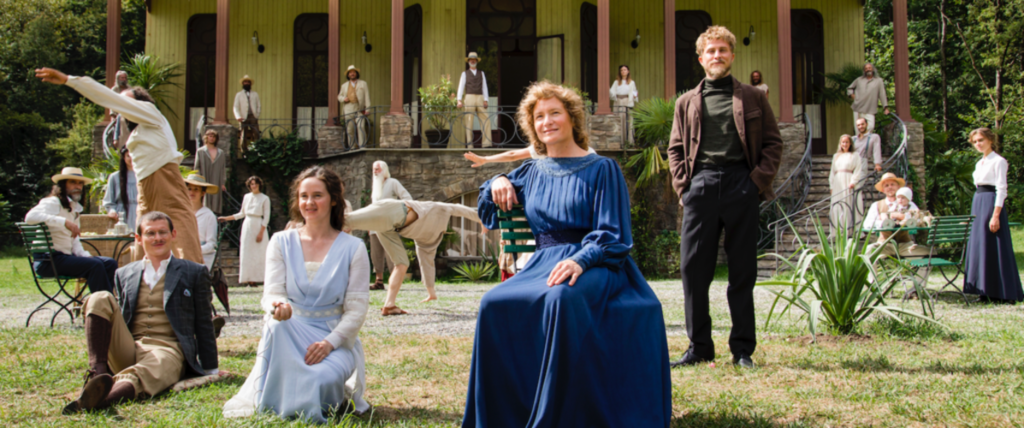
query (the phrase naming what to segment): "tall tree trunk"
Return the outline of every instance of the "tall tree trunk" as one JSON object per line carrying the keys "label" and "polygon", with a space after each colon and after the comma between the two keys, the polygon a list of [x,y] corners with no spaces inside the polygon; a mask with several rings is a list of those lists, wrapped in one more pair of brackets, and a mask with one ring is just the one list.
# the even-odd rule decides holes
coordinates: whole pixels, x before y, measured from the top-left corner
{"label": "tall tree trunk", "polygon": [[942,126],[943,132],[948,132],[948,102],[947,75],[946,68],[947,64],[946,51],[946,20],[943,19],[946,2],[946,0],[941,0],[940,5],[940,52],[941,62],[940,66],[941,78],[942,121]]}

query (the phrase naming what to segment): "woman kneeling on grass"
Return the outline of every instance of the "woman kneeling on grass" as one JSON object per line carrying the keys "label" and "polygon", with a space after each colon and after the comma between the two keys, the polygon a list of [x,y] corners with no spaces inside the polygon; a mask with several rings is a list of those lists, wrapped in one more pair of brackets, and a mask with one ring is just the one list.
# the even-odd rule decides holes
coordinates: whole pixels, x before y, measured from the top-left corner
{"label": "woman kneeling on grass", "polygon": [[239,393],[225,404],[224,417],[250,416],[257,411],[270,411],[283,418],[295,417],[313,422],[326,423],[328,417],[350,410],[365,412],[370,406],[362,397],[365,387],[365,358],[358,335],[368,310],[370,268],[368,256],[362,241],[344,232],[344,213],[343,185],[337,173],[316,165],[301,173],[292,183],[290,217],[299,227],[279,232],[271,238],[267,255],[265,286],[262,306],[270,315],[264,327],[254,368]]}

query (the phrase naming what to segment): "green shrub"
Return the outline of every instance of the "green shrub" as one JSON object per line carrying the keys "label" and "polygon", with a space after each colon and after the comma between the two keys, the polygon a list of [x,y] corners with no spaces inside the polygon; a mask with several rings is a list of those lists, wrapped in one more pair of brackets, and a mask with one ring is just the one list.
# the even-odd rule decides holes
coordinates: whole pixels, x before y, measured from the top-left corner
{"label": "green shrub", "polygon": [[101,107],[83,98],[79,103],[65,109],[66,115],[72,119],[72,125],[66,136],[48,142],[46,146],[55,153],[61,166],[75,166],[84,168],[92,163],[92,157],[93,139],[92,135],[94,127],[102,118],[104,111]]}
{"label": "green shrub", "polygon": [[453,268],[460,278],[462,278],[471,282],[480,282],[491,278],[496,271],[496,267],[493,263],[487,262],[474,262],[470,263],[464,263]]}

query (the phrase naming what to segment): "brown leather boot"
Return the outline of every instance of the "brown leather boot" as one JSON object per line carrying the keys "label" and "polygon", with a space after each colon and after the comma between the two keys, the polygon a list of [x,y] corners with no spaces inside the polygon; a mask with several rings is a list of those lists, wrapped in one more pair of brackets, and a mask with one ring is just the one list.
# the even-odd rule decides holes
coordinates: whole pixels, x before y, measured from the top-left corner
{"label": "brown leather boot", "polygon": [[226,319],[222,316],[217,315],[212,318],[212,323],[214,328],[215,338],[219,338],[222,329],[226,323]]}
{"label": "brown leather boot", "polygon": [[136,392],[132,383],[127,381],[122,381],[114,384],[113,387],[106,396],[106,399],[99,404],[97,408],[106,408],[120,403],[124,401],[128,401],[136,398]]}
{"label": "brown leather boot", "polygon": [[87,342],[89,364],[91,371],[97,374],[110,374],[110,370],[108,366],[108,358],[112,332],[112,325],[110,321],[100,316],[91,314],[87,316],[84,324]]}
{"label": "brown leather boot", "polygon": [[81,411],[94,409],[99,407],[113,387],[114,383],[113,378],[107,373],[97,374],[90,370],[85,377],[85,383],[78,399],[67,404],[61,412],[65,415],[69,415],[77,413]]}

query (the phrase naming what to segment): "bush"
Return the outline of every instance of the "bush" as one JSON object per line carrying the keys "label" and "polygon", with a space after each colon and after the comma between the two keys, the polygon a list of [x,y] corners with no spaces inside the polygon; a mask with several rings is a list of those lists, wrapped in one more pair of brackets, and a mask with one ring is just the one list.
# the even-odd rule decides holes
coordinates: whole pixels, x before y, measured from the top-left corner
{"label": "bush", "polygon": [[464,263],[453,268],[460,278],[462,278],[471,282],[480,282],[491,278],[494,274],[496,270],[496,266],[492,263],[488,262],[474,262],[472,263]]}
{"label": "bush", "polygon": [[79,103],[66,108],[66,115],[72,118],[72,124],[66,136],[47,143],[47,147],[55,153],[61,166],[74,166],[85,168],[92,163],[92,156],[93,140],[92,133],[95,126],[102,118],[104,111],[101,107],[83,98]]}

